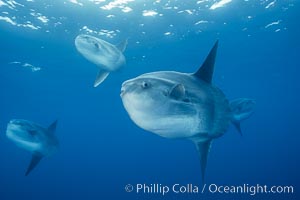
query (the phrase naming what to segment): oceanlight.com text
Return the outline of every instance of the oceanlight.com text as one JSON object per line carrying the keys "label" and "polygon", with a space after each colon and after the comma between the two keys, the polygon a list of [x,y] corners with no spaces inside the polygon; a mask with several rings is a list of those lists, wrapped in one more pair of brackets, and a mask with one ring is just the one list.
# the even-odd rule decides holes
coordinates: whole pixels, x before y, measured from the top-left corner
{"label": "oceanlight.com text", "polygon": [[254,196],[252,195],[261,194],[293,194],[294,190],[294,186],[272,186],[262,185],[258,184],[254,185],[245,184],[236,186],[230,186],[213,184],[206,185],[206,183],[203,187],[205,192],[206,188],[210,193],[231,194],[248,194]]}
{"label": "oceanlight.com text", "polygon": [[125,187],[125,191],[129,193],[144,194],[151,194],[166,195],[171,193],[176,194],[203,194],[207,193],[216,194],[244,194],[253,196],[257,194],[294,194],[294,187],[286,185],[284,186],[276,185],[278,186],[271,186],[258,184],[254,185],[247,184],[235,185],[227,185],[209,184],[205,184],[200,186],[193,184],[178,184],[178,183],[171,185],[158,184],[158,183],[151,184],[147,184],[143,183],[144,184],[127,184]]}

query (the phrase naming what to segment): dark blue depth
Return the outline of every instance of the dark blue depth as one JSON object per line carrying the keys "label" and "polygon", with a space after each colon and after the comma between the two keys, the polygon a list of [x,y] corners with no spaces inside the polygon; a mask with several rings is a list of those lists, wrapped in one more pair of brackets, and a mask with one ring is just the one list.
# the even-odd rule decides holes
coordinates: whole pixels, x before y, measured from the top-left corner
{"label": "dark blue depth", "polygon": [[[168,14],[167,9],[164,17],[144,18],[133,11],[129,13],[122,13],[110,21],[105,17],[109,12],[90,6],[90,10],[71,4],[53,3],[53,7],[44,10],[44,5],[35,2],[35,9],[44,11],[44,16],[66,17],[57,29],[51,24],[38,30],[19,27],[0,21],[0,83],[1,87],[0,116],[0,200],[28,199],[32,200],[39,199],[47,200],[60,199],[198,199],[299,199],[300,178],[299,133],[300,106],[299,57],[300,48],[299,3],[295,1],[278,1],[272,11],[245,3],[237,4],[233,2],[226,7],[211,11],[203,11],[208,20],[213,22],[197,32],[193,25],[196,17]],[[202,187],[200,164],[194,145],[190,141],[164,139],[138,128],[130,119],[124,109],[119,95],[122,82],[143,73],[161,70],[171,70],[185,72],[193,72],[198,69],[216,39],[220,39],[215,68],[214,82],[227,96],[229,100],[241,97],[254,98],[257,103],[254,114],[241,124],[244,136],[240,136],[232,125],[224,136],[214,141],[209,155],[205,180],[205,184],[230,185],[290,185],[294,187],[294,194],[260,194],[253,196],[246,194],[212,194],[208,192],[201,194],[145,194],[127,193],[124,189],[127,184],[153,184],[172,185],[178,183],[182,185],[192,184]],[[75,49],[74,38],[85,31],[80,29],[85,25],[96,30],[103,28],[119,29],[120,33],[112,38],[97,36],[114,44],[128,37],[128,44],[125,54],[128,63],[123,69],[110,75],[97,89],[92,87],[98,69],[82,57]],[[5,137],[6,124],[13,118],[27,119],[46,126],[58,119],[56,134],[60,142],[59,152],[51,157],[43,159],[39,165],[28,177],[23,176],[31,158],[31,154],[17,147]],[[41,70],[33,73],[30,69],[17,64],[9,64],[15,61],[41,66]],[[265,28],[266,25],[281,19],[278,33],[274,27]],[[168,37],[162,33],[169,31],[166,27],[173,22],[176,26],[170,31],[175,34]],[[245,18],[250,15],[256,19],[247,23]],[[0,6],[0,11],[7,12],[6,6]],[[13,14],[22,16],[27,14],[22,11]],[[146,24],[142,30],[138,28],[141,23]],[[284,12],[283,7],[290,8]]]}

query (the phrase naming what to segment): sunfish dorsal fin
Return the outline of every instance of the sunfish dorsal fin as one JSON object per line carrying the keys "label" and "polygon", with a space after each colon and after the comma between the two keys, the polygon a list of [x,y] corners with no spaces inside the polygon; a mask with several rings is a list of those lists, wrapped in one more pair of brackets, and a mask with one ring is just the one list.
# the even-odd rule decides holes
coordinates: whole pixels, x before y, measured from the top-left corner
{"label": "sunfish dorsal fin", "polygon": [[32,157],[31,161],[25,174],[25,176],[29,175],[29,174],[37,165],[43,157],[42,156],[37,154],[33,154]]}
{"label": "sunfish dorsal fin", "polygon": [[194,141],[195,144],[198,152],[199,154],[201,165],[202,181],[204,181],[206,167],[207,163],[207,159],[211,144],[211,139],[204,141]]}
{"label": "sunfish dorsal fin", "polygon": [[193,74],[195,76],[207,82],[207,83],[211,83],[212,81],[212,80],[214,69],[215,58],[216,56],[218,45],[218,40],[217,40],[212,48],[210,52],[206,58],[206,59],[202,65],[198,70],[198,71]]}
{"label": "sunfish dorsal fin", "polygon": [[94,87],[96,87],[102,83],[107,77],[109,74],[109,72],[101,70],[100,69],[97,75],[96,79],[94,83]]}
{"label": "sunfish dorsal fin", "polygon": [[52,133],[54,133],[56,131],[57,121],[56,119],[48,128],[48,131]]}
{"label": "sunfish dorsal fin", "polygon": [[124,52],[128,43],[128,39],[125,39],[125,40],[121,42],[117,45],[115,46],[122,52]]}

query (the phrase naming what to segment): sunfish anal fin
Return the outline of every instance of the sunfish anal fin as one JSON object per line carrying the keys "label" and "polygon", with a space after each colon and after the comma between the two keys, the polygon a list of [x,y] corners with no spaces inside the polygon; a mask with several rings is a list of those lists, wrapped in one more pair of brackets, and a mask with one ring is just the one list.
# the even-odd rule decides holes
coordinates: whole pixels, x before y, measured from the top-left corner
{"label": "sunfish anal fin", "polygon": [[41,155],[33,154],[32,157],[30,164],[28,167],[28,168],[25,175],[26,176],[35,168],[42,158],[42,157]]}
{"label": "sunfish anal fin", "polygon": [[115,46],[122,52],[124,52],[126,48],[128,43],[128,39],[126,39],[117,45]]}
{"label": "sunfish anal fin", "polygon": [[211,144],[212,139],[209,139],[205,141],[200,141],[200,142],[196,140],[194,142],[196,146],[197,150],[199,154],[201,165],[202,181],[203,182],[204,182],[205,172],[207,163],[207,159]]}
{"label": "sunfish anal fin", "polygon": [[202,65],[198,70],[198,71],[193,74],[195,76],[207,82],[207,83],[211,83],[212,81],[213,74],[214,70],[215,59],[217,51],[218,45],[218,40],[217,40],[210,52],[206,58],[206,59]]}
{"label": "sunfish anal fin", "polygon": [[109,74],[109,72],[101,70],[100,69],[97,75],[96,79],[94,83],[94,87],[96,87],[102,83],[107,77]]}
{"label": "sunfish anal fin", "polygon": [[242,130],[241,129],[240,122],[234,121],[232,122],[235,127],[240,134],[241,136],[242,134]]}

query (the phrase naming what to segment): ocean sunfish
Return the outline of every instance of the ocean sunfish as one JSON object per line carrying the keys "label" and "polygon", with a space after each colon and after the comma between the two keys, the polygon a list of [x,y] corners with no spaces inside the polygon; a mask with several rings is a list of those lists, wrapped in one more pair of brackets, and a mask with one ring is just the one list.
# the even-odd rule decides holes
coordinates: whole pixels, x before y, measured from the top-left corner
{"label": "ocean sunfish", "polygon": [[54,133],[56,129],[57,121],[53,122],[48,128],[44,128],[36,123],[30,121],[19,119],[14,119],[9,122],[7,126],[6,135],[10,140],[14,142],[17,146],[26,150],[32,153],[32,158],[30,163],[25,174],[27,176],[37,165],[43,157],[51,155],[57,151],[59,144],[57,139]]}
{"label": "ocean sunfish", "polygon": [[256,101],[246,98],[235,100],[230,103],[225,96],[222,91],[212,84],[212,79],[214,70],[214,66],[218,43],[217,41],[202,65],[195,73],[183,73],[172,71],[162,71],[143,74],[133,79],[124,82],[121,89],[121,96],[124,107],[134,123],[141,128],[166,138],[183,138],[191,140],[196,146],[199,153],[201,164],[202,178],[204,179],[208,153],[213,139],[220,137],[226,132],[230,123],[234,123],[240,132],[239,122],[251,116]]}
{"label": "ocean sunfish", "polygon": [[118,45],[113,45],[105,41],[95,37],[89,35],[85,35],[81,34],[76,37],[75,42],[75,46],[79,53],[89,61],[93,63],[99,67],[99,71],[93,86],[96,87],[100,84],[106,79],[110,72],[116,71],[124,65],[125,65],[126,61],[125,57],[123,53],[127,45],[127,40],[125,40]]}

